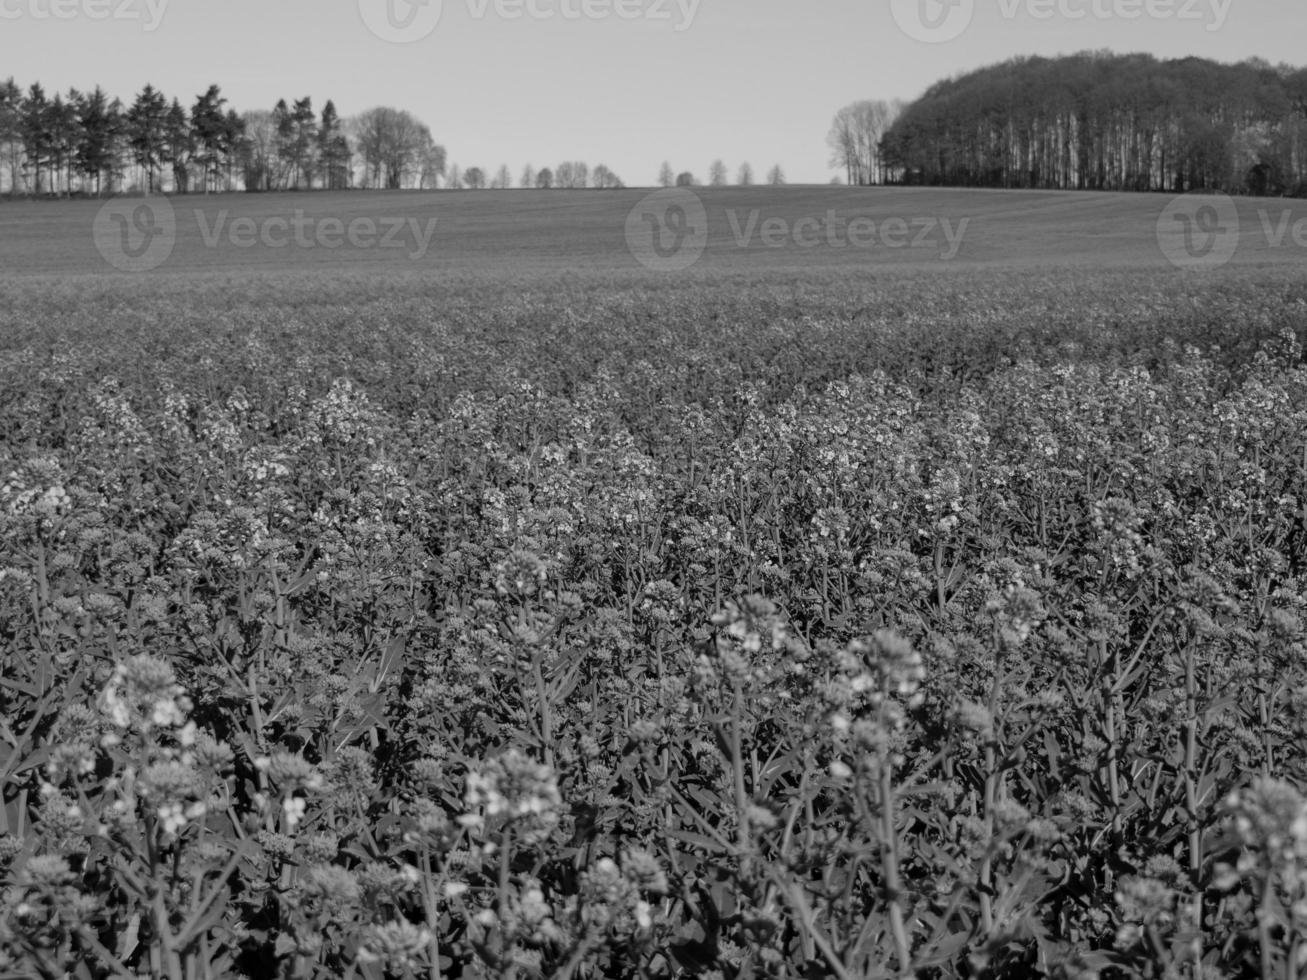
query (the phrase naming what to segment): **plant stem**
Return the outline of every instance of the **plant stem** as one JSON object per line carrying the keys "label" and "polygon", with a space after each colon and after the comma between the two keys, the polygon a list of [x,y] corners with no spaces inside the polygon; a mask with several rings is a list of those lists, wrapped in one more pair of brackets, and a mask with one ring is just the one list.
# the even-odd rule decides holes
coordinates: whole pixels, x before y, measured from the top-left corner
{"label": "plant stem", "polygon": [[738,846],[741,852],[741,873],[746,879],[752,870],[752,857],[754,846],[749,813],[750,800],[746,788],[740,731],[744,710],[742,693],[738,680],[733,686],[733,709],[731,721],[730,740],[734,785],[739,826]]}
{"label": "plant stem", "polygon": [[881,828],[880,837],[882,862],[889,916],[898,962],[899,975],[906,978],[912,976],[910,946],[908,940],[902,904],[902,889],[898,857],[898,844],[895,823],[895,797],[888,745],[883,743],[880,749],[879,770],[879,785]]}
{"label": "plant stem", "polygon": [[[1099,659],[1102,672],[1101,690],[1104,701],[1104,732],[1107,745],[1107,758],[1109,793],[1113,808],[1111,821],[1113,854],[1120,848],[1122,835],[1121,800],[1115,707],[1116,693],[1116,671],[1117,661],[1116,652],[1108,653],[1106,639],[1099,640]],[[1108,885],[1112,884],[1110,868],[1108,874]]]}
{"label": "plant stem", "polygon": [[554,745],[552,708],[545,683],[541,664],[542,654],[537,645],[532,651],[532,667],[539,705],[544,761],[552,770],[554,764]]}
{"label": "plant stem", "polygon": [[1202,934],[1202,890],[1198,888],[1201,876],[1201,828],[1197,811],[1198,802],[1197,783],[1197,731],[1198,713],[1195,657],[1193,643],[1186,644],[1185,659],[1186,725],[1184,753],[1186,808],[1188,812],[1188,840],[1190,881],[1197,888],[1194,900],[1195,926],[1196,933],[1192,945],[1195,967],[1195,977],[1199,972],[1203,947]]}
{"label": "plant stem", "polygon": [[986,848],[978,873],[978,889],[982,928],[987,938],[992,935],[995,923],[993,912],[993,859],[994,813],[997,801],[1000,775],[998,771],[997,751],[998,741],[997,727],[1002,673],[1002,638],[995,634],[995,665],[987,702],[987,708],[993,727],[986,740],[984,748],[985,777],[982,815],[986,831]]}
{"label": "plant stem", "polygon": [[419,858],[422,873],[423,895],[427,924],[432,934],[430,945],[430,954],[431,962],[428,973],[429,980],[440,980],[441,975],[439,957],[439,924],[438,901],[436,890],[436,883],[433,879],[432,867],[429,848],[425,844],[420,847]]}

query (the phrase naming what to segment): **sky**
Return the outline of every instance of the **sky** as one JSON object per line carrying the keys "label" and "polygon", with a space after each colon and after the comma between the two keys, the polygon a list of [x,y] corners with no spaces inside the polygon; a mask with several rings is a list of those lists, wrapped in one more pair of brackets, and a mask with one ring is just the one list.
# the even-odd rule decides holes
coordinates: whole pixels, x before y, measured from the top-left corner
{"label": "sky", "polygon": [[416,0],[0,0],[0,78],[11,76],[24,88],[37,80],[50,92],[101,86],[127,103],[148,82],[188,106],[214,82],[236,110],[270,109],[279,98],[311,97],[316,111],[330,97],[344,117],[381,104],[406,109],[426,123],[453,163],[492,172],[507,163],[515,181],[526,163],[537,168],[570,159],[606,165],[631,186],[653,185],[663,160],[704,180],[714,159],[723,159],[732,173],[746,160],[760,177],[778,163],[791,183],[826,183],[836,174],[825,139],[836,110],[857,99],[914,99],[937,80],[1013,57],[1104,50],[1235,61],[1257,56],[1273,63],[1307,64],[1307,4],[1302,0]]}

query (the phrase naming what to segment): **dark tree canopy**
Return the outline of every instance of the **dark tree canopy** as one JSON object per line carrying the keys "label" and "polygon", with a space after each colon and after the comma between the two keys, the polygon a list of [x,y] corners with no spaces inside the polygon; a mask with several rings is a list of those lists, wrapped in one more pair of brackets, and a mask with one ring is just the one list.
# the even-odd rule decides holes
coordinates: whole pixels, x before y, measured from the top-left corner
{"label": "dark tree canopy", "polygon": [[403,110],[379,106],[348,120],[341,118],[333,101],[327,100],[319,117],[309,96],[293,100],[279,99],[271,110],[238,111],[230,107],[218,84],[212,84],[188,106],[147,84],[127,106],[97,86],[90,92],[48,93],[38,82],[23,90],[13,79],[0,80],[0,193],[35,196],[116,193],[135,187],[147,194],[162,190],[173,192],[231,190],[342,189],[354,186],[356,174],[364,187],[432,186],[445,169],[445,152],[422,122]]}
{"label": "dark tree canopy", "polygon": [[1081,54],[1059,58],[1023,57],[940,82],[904,110],[885,135],[881,150],[890,178],[903,183],[987,187],[1159,191],[1217,190],[1234,193],[1307,195],[1307,71],[1250,60],[1233,66],[1197,58],[1162,61],[1148,55]]}

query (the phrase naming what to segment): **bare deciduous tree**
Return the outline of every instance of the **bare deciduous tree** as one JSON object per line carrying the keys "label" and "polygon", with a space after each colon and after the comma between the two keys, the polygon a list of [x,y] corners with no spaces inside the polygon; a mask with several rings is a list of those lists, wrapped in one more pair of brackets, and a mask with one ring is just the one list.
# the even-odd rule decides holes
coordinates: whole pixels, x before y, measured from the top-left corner
{"label": "bare deciduous tree", "polygon": [[352,121],[355,144],[363,161],[366,186],[399,189],[407,183],[422,177],[424,162],[434,145],[429,129],[407,111],[384,107],[377,107],[363,112]]}
{"label": "bare deciduous tree", "polygon": [[439,185],[439,179],[445,174],[446,162],[446,152],[443,146],[430,142],[421,155],[422,162],[419,180],[419,189],[436,189]]}
{"label": "bare deciduous tree", "polygon": [[589,186],[589,166],[583,162],[577,161],[565,161],[555,168],[553,176],[555,187],[561,189],[582,189]]}
{"label": "bare deciduous tree", "polygon": [[604,164],[600,164],[595,167],[592,182],[594,187],[602,189],[609,189],[620,188],[624,185],[620,178]]}
{"label": "bare deciduous tree", "polygon": [[894,120],[895,110],[890,104],[882,100],[863,100],[844,107],[837,112],[826,140],[831,151],[830,165],[844,169],[848,184],[865,185],[882,182],[883,178],[880,156],[880,142]]}
{"label": "bare deciduous tree", "polygon": [[244,113],[241,117],[244,123],[244,142],[242,147],[241,162],[246,191],[267,191],[273,189],[275,177],[276,130],[271,111],[253,110]]}
{"label": "bare deciduous tree", "polygon": [[5,166],[9,172],[9,191],[11,195],[16,193],[21,176],[22,139],[21,112],[23,97],[22,92],[12,77],[0,84],[0,148],[3,152]]}

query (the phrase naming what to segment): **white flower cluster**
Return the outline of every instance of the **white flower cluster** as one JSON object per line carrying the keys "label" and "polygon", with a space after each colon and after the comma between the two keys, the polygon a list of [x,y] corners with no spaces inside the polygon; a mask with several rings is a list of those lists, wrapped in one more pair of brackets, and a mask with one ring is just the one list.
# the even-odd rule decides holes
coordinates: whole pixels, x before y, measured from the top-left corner
{"label": "white flower cluster", "polygon": [[0,486],[0,510],[12,516],[34,516],[49,521],[71,509],[71,499],[65,487],[62,470],[57,460],[50,458],[36,458],[25,463],[21,471],[10,471]]}
{"label": "white flower cluster", "polygon": [[179,834],[188,822],[202,818],[208,809],[203,781],[196,767],[197,726],[189,718],[191,702],[166,661],[144,653],[119,662],[98,699],[99,713],[108,725],[99,742],[107,750],[126,742],[128,752],[134,760],[142,755],[149,760],[142,768],[130,764],[113,782],[119,796],[107,811],[111,821],[128,827],[136,820],[138,797],[152,807],[165,833]]}
{"label": "white flower cluster", "polygon": [[559,821],[562,802],[555,772],[550,766],[535,762],[514,748],[499,758],[488,761],[480,772],[470,772],[467,778],[465,801],[469,812],[459,821],[466,827],[480,827],[488,820],[501,818],[507,823],[512,823],[526,842],[538,842],[547,838]]}

